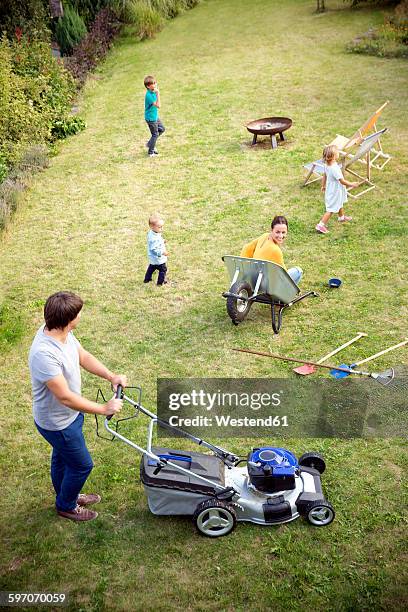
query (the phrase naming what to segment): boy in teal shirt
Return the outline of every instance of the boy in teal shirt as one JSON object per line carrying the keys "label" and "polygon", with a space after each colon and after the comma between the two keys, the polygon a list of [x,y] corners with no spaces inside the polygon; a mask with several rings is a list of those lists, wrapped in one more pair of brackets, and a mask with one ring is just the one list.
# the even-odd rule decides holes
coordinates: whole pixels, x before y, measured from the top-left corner
{"label": "boy in teal shirt", "polygon": [[158,110],[160,107],[160,95],[157,83],[153,76],[147,76],[144,80],[144,84],[146,88],[145,103],[145,119],[148,125],[151,134],[151,138],[147,143],[149,158],[159,154],[158,153],[155,148],[156,143],[158,138],[165,130],[164,126],[158,116]]}

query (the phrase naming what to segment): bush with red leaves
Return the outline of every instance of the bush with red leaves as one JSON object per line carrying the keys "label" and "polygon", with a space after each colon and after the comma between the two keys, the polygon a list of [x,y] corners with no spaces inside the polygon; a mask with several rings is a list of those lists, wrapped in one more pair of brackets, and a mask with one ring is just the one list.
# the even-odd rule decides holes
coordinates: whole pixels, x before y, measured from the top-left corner
{"label": "bush with red leaves", "polygon": [[93,69],[104,58],[121,26],[113,12],[108,8],[103,8],[98,14],[89,31],[77,46],[73,50],[72,56],[63,59],[66,67],[72,74],[78,83],[78,86],[82,86],[86,79],[87,73]]}

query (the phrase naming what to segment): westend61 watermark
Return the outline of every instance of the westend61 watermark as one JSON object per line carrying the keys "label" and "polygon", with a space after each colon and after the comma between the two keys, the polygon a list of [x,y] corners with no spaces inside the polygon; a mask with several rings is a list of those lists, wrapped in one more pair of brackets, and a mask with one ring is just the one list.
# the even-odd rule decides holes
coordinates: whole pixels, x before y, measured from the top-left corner
{"label": "westend61 watermark", "polygon": [[[177,411],[177,414],[170,415],[168,419],[171,426],[184,428],[199,427],[239,428],[246,427],[288,427],[288,419],[287,415],[271,414],[265,417],[256,418],[249,415],[241,415],[242,409],[246,408],[253,411],[257,411],[263,408],[278,408],[281,404],[283,391],[271,393],[265,392],[261,393],[233,392],[222,391],[219,389],[215,392],[209,392],[202,389],[193,389],[189,392],[170,393],[168,400],[168,407],[170,411]],[[191,416],[184,416],[178,412],[182,409],[194,408],[205,412],[215,411],[213,416],[198,414]],[[223,414],[216,413],[220,408],[227,409]],[[229,413],[228,409],[235,410],[239,415]]]}
{"label": "westend61 watermark", "polygon": [[294,437],[406,437],[408,421],[407,403],[404,397],[372,388],[372,381],[354,380],[350,378],[342,381],[327,379],[312,380],[270,379],[189,379],[158,379],[158,415],[160,419],[169,423],[172,429],[159,427],[159,437],[178,436],[177,427],[199,437],[250,437],[255,436]]}

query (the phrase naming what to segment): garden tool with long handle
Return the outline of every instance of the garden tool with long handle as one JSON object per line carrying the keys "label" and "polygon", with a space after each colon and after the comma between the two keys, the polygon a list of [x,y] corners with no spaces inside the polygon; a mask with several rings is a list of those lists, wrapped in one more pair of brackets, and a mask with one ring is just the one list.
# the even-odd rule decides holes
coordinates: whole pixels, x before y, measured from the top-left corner
{"label": "garden tool with long handle", "polygon": [[[353,338],[344,344],[340,346],[334,350],[317,361],[316,363],[320,365],[339,352],[352,344],[361,338],[367,336],[367,334],[360,332]],[[315,373],[317,368],[314,365],[308,364],[306,365],[299,366],[293,369],[294,372],[300,375],[309,375]]]}
{"label": "garden tool with long handle", "polygon": [[[405,340],[399,343],[381,351],[362,360],[349,365],[347,364],[342,364],[337,368],[332,369],[330,373],[334,378],[341,379],[349,376],[354,368],[377,358],[389,352],[397,349],[407,344],[408,342],[408,337]],[[344,369],[350,370],[347,373],[341,370]]]}
{"label": "garden tool with long handle", "polygon": [[[393,368],[388,369],[380,373],[360,371],[352,369],[348,369],[339,367],[339,371],[357,375],[371,377],[384,386],[388,385],[394,378],[395,374]],[[270,353],[267,353],[246,349],[233,348],[234,351],[252,354],[264,357],[268,357],[290,362],[314,365],[314,366],[331,370],[336,368],[332,365],[320,364],[300,359],[282,356]]]}

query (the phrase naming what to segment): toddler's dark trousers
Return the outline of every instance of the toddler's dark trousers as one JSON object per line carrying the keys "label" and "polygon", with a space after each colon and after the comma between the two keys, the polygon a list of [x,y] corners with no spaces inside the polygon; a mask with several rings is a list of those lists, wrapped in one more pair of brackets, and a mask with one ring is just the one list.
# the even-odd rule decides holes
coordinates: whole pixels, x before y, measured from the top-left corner
{"label": "toddler's dark trousers", "polygon": [[151,133],[151,137],[148,143],[148,153],[151,154],[155,149],[156,143],[159,136],[165,132],[165,128],[160,119],[156,121],[147,121],[148,126]]}
{"label": "toddler's dark trousers", "polygon": [[154,271],[158,270],[159,274],[158,276],[157,285],[161,285],[164,283],[167,271],[167,267],[165,263],[161,264],[153,265],[155,264],[149,264],[149,265],[146,272],[144,280],[144,283],[148,283],[152,280],[152,276]]}

